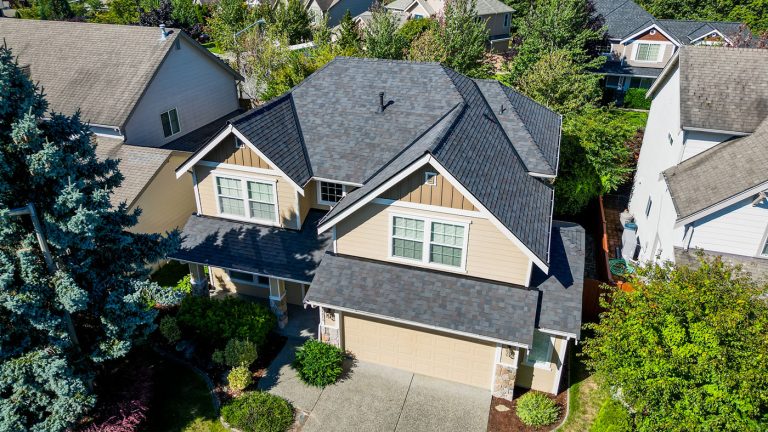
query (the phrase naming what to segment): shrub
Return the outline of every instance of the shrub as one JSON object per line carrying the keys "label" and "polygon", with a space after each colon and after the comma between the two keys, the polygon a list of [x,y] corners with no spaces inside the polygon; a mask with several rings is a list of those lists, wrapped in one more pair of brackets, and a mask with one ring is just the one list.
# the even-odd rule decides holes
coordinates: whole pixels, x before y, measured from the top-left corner
{"label": "shrub", "polygon": [[164,316],[160,321],[159,325],[159,329],[161,334],[170,344],[174,344],[181,339],[181,331],[178,325],[176,318],[169,316]]}
{"label": "shrub", "polygon": [[227,377],[230,389],[237,391],[241,391],[248,387],[253,381],[251,371],[247,367],[243,366],[238,366],[233,368],[232,368]]}
{"label": "shrub", "polygon": [[646,110],[650,109],[651,104],[651,100],[646,98],[647,89],[637,88],[631,88],[626,91],[624,96],[623,105],[626,108],[642,109]]}
{"label": "shrub", "polygon": [[297,349],[295,359],[293,366],[296,369],[301,380],[309,385],[320,387],[335,383],[341,375],[343,370],[342,366],[344,354],[340,348],[315,340],[309,340]]}
{"label": "shrub", "polygon": [[232,338],[249,339],[259,347],[265,342],[267,334],[276,326],[276,319],[269,308],[259,303],[247,301],[234,297],[228,297],[221,300],[195,296],[188,296],[182,302],[177,318],[183,330],[189,330],[199,339],[212,344],[219,344]]}
{"label": "shrub", "polygon": [[284,432],[292,425],[294,413],[290,404],[285,400],[277,396],[264,392],[251,392],[233,400],[222,408],[221,413],[224,420],[230,425],[245,432]]}
{"label": "shrub", "polygon": [[630,414],[622,404],[613,399],[610,399],[602,405],[594,423],[590,429],[590,432],[628,432],[632,430],[631,419]]}
{"label": "shrub", "polygon": [[240,366],[250,366],[258,357],[257,348],[255,344],[247,340],[231,339],[227,344],[223,353],[224,364],[231,367]]}
{"label": "shrub", "polygon": [[516,409],[516,414],[525,425],[537,427],[549,425],[557,421],[560,411],[560,407],[556,405],[554,401],[545,395],[541,393],[531,391],[518,399]]}
{"label": "shrub", "polygon": [[173,289],[176,291],[181,292],[185,294],[190,294],[192,291],[191,275],[187,274],[177,283]]}

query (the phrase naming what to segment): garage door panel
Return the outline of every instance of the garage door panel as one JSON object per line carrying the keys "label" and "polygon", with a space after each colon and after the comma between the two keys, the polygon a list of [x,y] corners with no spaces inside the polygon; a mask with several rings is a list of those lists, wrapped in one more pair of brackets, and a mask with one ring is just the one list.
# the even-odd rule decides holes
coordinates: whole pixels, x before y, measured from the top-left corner
{"label": "garage door panel", "polygon": [[438,332],[345,314],[343,323],[345,348],[356,356],[359,360],[372,362],[407,370],[420,374],[460,382],[478,387],[489,388],[495,353],[495,344],[488,342],[472,340]]}

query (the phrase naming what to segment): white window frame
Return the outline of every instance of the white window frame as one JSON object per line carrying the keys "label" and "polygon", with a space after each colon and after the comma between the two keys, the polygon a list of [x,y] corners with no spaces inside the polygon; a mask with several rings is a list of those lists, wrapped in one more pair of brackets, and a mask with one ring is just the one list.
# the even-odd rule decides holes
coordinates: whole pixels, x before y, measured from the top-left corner
{"label": "white window frame", "polygon": [[541,332],[537,330],[533,330],[544,336],[549,337],[549,342],[546,355],[547,361],[531,361],[529,357],[533,349],[533,341],[531,347],[527,350],[524,362],[524,364],[533,368],[550,370],[552,365],[552,355],[556,341],[555,337],[546,333]]}
{"label": "white window frame", "polygon": [[652,208],[653,202],[653,201],[651,196],[649,195],[648,199],[644,213],[647,219],[648,217],[649,219]]}
{"label": "white window frame", "polygon": [[431,186],[436,186],[436,179],[438,175],[436,172],[432,172],[426,171],[425,174],[424,181],[424,185]]}
{"label": "white window frame", "polygon": [[330,206],[334,206],[338,204],[338,201],[336,202],[327,201],[322,199],[322,183],[328,184],[332,184],[341,186],[342,190],[342,198],[347,195],[348,191],[347,185],[341,183],[329,181],[317,180],[316,182],[317,196],[317,200],[318,204]]}
{"label": "white window frame", "polygon": [[[160,113],[161,123],[161,130],[162,128],[162,117],[164,114],[168,114],[169,120],[169,125],[171,130],[171,134],[166,136],[164,130],[163,131],[164,138],[170,138],[177,134],[181,133],[182,125],[181,120],[178,111],[177,107],[172,107],[167,110]],[[171,110],[175,112],[176,120],[178,124],[178,129],[175,133],[173,130],[173,123],[170,119],[170,114]]]}
{"label": "white window frame", "polygon": [[[454,272],[466,273],[466,265],[468,253],[468,246],[469,229],[471,222],[444,218],[437,218],[426,216],[395,212],[390,212],[389,215],[388,237],[387,246],[388,247],[387,256],[391,261],[413,265],[418,264],[425,267]],[[438,223],[462,226],[464,230],[463,242],[461,247],[462,251],[461,265],[456,267],[443,264],[430,262],[431,250],[431,233],[432,223]],[[395,217],[405,218],[419,220],[424,222],[422,256],[420,260],[401,257],[393,255],[393,249],[394,239],[393,230]]]}
{"label": "white window frame", "polygon": [[[217,215],[218,217],[252,223],[261,223],[276,226],[280,226],[279,219],[280,212],[276,184],[276,180],[257,177],[236,175],[228,173],[218,172],[215,170],[210,172],[213,174],[213,190],[216,203]],[[258,219],[247,216],[244,217],[223,213],[221,208],[220,197],[218,190],[217,183],[217,178],[224,178],[240,180],[241,184],[244,210],[245,215],[250,215],[250,209],[248,196],[247,181],[271,185],[274,198],[275,212],[275,217],[273,220],[263,219]]]}
{"label": "white window frame", "polygon": [[[248,285],[269,289],[270,287],[269,277],[267,276],[256,274],[238,270],[233,270],[227,269],[226,271],[229,278],[231,282],[236,283]],[[233,271],[237,272],[251,275],[251,279],[250,281],[231,276]],[[260,277],[267,278],[267,284],[262,284],[257,281]]]}
{"label": "white window frame", "polygon": [[768,258],[768,253],[764,253],[764,251],[768,245],[768,228],[766,228],[757,252],[757,257],[766,258]]}
{"label": "white window frame", "polygon": [[[634,44],[632,57],[633,61],[644,63],[657,63],[662,61],[666,48],[667,43],[661,42],[638,41],[634,43]],[[656,60],[641,60],[636,57],[638,57],[639,49],[640,45],[659,45],[659,49]]]}
{"label": "white window frame", "polygon": [[504,18],[504,27],[509,27],[510,25],[510,13],[505,13]]}

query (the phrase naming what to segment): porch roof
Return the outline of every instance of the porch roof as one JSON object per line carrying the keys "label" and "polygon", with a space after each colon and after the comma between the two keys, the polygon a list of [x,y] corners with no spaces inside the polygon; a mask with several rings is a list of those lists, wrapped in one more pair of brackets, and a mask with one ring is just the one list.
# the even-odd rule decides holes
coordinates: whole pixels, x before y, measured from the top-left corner
{"label": "porch roof", "polygon": [[325,252],[332,242],[332,234],[328,232],[318,235],[317,224],[324,212],[316,210],[310,210],[300,231],[204,216],[194,215],[190,216],[182,232],[182,244],[179,251],[170,257],[177,260],[241,271],[304,283],[310,283]]}

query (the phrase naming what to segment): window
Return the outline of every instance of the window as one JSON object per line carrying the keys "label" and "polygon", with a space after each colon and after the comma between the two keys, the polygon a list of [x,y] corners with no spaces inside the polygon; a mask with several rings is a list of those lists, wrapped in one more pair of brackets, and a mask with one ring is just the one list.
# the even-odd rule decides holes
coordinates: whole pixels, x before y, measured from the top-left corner
{"label": "window", "polygon": [[234,146],[236,149],[240,149],[245,147],[244,143],[238,138],[236,137],[234,137]]}
{"label": "window", "polygon": [[509,27],[510,23],[510,14],[508,13],[507,12],[504,16],[504,27]]}
{"label": "window", "polygon": [[635,60],[640,61],[646,61],[655,62],[660,61],[660,57],[661,49],[662,45],[658,44],[638,43],[636,50],[635,56]]}
{"label": "window", "polygon": [[419,14],[414,14],[413,17],[413,19],[420,19],[424,18],[424,16]]}
{"label": "window", "polygon": [[346,195],[346,187],[342,184],[320,181],[318,184],[319,191],[318,196],[318,200],[319,204],[330,205],[334,205]]}
{"label": "window", "polygon": [[552,338],[548,335],[535,330],[533,339],[532,346],[529,350],[526,359],[526,364],[539,368],[549,369],[550,367],[553,348],[553,343]]}
{"label": "window", "polygon": [[231,270],[228,272],[231,281],[238,283],[260,286],[261,287],[269,288],[269,278],[265,276],[256,275],[249,273]]}
{"label": "window", "polygon": [[768,238],[767,238],[763,246],[761,253],[762,256],[764,256],[768,257]]}
{"label": "window", "polygon": [[645,212],[646,217],[649,217],[652,206],[652,198],[649,196],[646,207]]}
{"label": "window", "polygon": [[274,222],[277,218],[277,211],[275,197],[275,187],[274,183],[263,182],[216,176],[216,189],[220,214],[255,220],[270,221]]}
{"label": "window", "polygon": [[424,185],[435,186],[436,182],[437,174],[433,172],[426,172],[425,175],[425,180]]}
{"label": "window", "polygon": [[632,77],[630,81],[630,88],[634,88],[649,89],[653,83],[654,79],[652,78]]}
{"label": "window", "polygon": [[413,217],[393,215],[391,221],[392,227],[390,253],[393,258],[402,258],[442,267],[463,268],[465,264],[466,239],[467,225],[463,223],[456,223]]}
{"label": "window", "polygon": [[674,141],[673,137],[670,132],[669,134],[668,132],[668,138],[667,136],[669,144],[672,145]]}
{"label": "window", "polygon": [[161,114],[161,120],[163,129],[164,137],[169,137],[180,132],[180,127],[176,107],[170,110]]}

